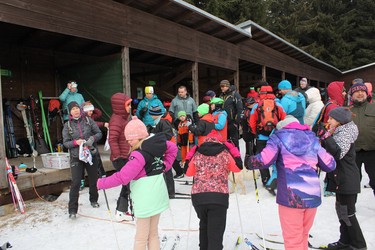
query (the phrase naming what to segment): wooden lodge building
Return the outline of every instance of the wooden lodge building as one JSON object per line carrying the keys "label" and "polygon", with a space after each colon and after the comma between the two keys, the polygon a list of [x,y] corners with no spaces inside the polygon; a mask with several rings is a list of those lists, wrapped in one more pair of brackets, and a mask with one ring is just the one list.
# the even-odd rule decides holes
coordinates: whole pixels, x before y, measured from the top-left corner
{"label": "wooden lodge building", "polygon": [[[75,80],[78,84],[78,90],[86,100],[90,100],[104,112],[103,119],[108,121],[111,114],[110,97],[117,92],[123,92],[134,98],[143,99],[144,86],[151,84],[160,99],[172,99],[177,92],[178,85],[186,85],[196,102],[200,102],[203,95],[209,88],[218,92],[220,80],[227,79],[236,85],[242,95],[246,94],[251,86],[260,81],[266,81],[275,86],[281,79],[289,79],[295,86],[301,77],[307,77],[313,86],[324,87],[331,81],[343,79],[347,82],[356,77],[358,71],[361,77],[371,80],[375,78],[373,65],[345,73],[326,63],[315,58],[253,22],[248,21],[237,26],[229,23],[180,0],[99,0],[93,1],[71,0],[5,0],[0,2],[0,68],[0,95],[10,101],[13,108],[20,100],[35,96],[41,89],[44,97],[58,97],[65,88],[68,80]],[[35,186],[42,195],[53,192],[70,182],[70,169],[58,170],[44,170],[32,174],[24,173],[17,178],[20,189],[31,197]],[[0,133],[0,205],[11,202],[6,175],[4,158],[5,152],[4,133]],[[25,129],[19,114],[14,110],[14,128],[16,138],[25,136]],[[50,122],[49,130],[53,143],[61,138],[61,122]],[[10,159],[14,164],[18,164],[24,160],[19,158]],[[48,106],[48,98],[43,103],[45,111]],[[107,169],[111,169],[111,164],[107,162]],[[4,127],[3,115],[0,126]]]}

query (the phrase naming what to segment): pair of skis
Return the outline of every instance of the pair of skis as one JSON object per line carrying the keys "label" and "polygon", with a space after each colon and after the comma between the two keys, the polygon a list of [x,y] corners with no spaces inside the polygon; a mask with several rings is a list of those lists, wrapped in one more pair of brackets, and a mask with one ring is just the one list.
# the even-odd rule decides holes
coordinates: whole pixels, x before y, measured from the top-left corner
{"label": "pair of skis", "polygon": [[[248,240],[248,238],[244,238],[244,241],[249,248],[253,250],[260,250],[260,249],[256,247],[253,243]],[[239,235],[236,241],[234,249],[236,250],[240,248],[239,247],[241,243],[241,238]]]}
{"label": "pair of skis", "polygon": [[[308,247],[311,249],[327,249],[328,247],[327,245],[315,246],[313,246],[309,241],[308,243]],[[272,243],[277,244],[283,245],[285,243],[281,240],[277,240],[273,239],[265,238],[265,241],[268,242]],[[256,234],[258,238],[263,240],[263,237],[257,233]],[[309,238],[312,238],[311,234],[310,236],[309,234]],[[272,248],[265,248],[268,249],[272,250]],[[264,248],[262,245],[261,246]]]}
{"label": "pair of skis", "polygon": [[25,213],[25,209],[26,207],[23,199],[16,182],[13,175],[11,166],[7,158],[5,158],[7,174],[8,178],[9,188],[10,188],[14,206],[16,211],[17,210],[18,210],[23,214]]}
{"label": "pair of skis", "polygon": [[[161,240],[160,249],[162,250],[166,250],[167,248],[166,249],[169,239],[166,235],[164,235]],[[178,235],[177,234],[174,238],[173,244],[170,249],[172,250],[176,250],[180,242],[180,236]]]}

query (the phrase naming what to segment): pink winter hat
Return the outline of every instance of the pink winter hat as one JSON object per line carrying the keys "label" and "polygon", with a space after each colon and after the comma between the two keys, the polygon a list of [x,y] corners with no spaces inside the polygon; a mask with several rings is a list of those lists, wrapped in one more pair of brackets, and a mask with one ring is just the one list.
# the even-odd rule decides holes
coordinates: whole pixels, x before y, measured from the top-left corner
{"label": "pink winter hat", "polygon": [[144,123],[135,116],[133,116],[131,121],[125,126],[125,128],[124,132],[126,140],[144,139],[145,138],[149,136],[147,129]]}

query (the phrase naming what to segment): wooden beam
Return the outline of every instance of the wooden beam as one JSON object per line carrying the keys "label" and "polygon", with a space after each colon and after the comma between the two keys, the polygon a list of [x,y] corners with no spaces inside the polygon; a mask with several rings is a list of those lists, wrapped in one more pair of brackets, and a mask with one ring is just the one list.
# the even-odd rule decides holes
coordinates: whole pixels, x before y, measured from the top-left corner
{"label": "wooden beam", "polygon": [[[0,174],[0,189],[6,188],[8,186],[7,183],[6,167],[5,160],[6,155],[5,150],[5,140],[3,130],[2,131],[0,134],[0,173],[4,173],[2,174]],[[0,76],[0,97],[2,100],[2,83],[1,78],[2,80],[1,73]],[[0,127],[3,128],[4,128],[4,124],[3,115],[1,115],[0,120]],[[1,101],[0,104],[0,110],[3,111],[3,105]],[[0,71],[1,69],[1,64],[0,66]]]}
{"label": "wooden beam", "polygon": [[154,15],[155,15],[161,11],[167,6],[172,3],[170,2],[172,1],[168,1],[164,0],[162,3],[158,3],[157,7],[152,8],[149,13],[153,14]]}
{"label": "wooden beam", "polygon": [[174,22],[179,23],[185,20],[191,15],[193,14],[193,11],[189,10],[186,10],[186,11],[172,19]]}
{"label": "wooden beam", "polygon": [[185,77],[189,76],[190,73],[192,69],[191,63],[188,63],[184,65],[177,70],[176,71],[177,75],[173,78],[164,84],[163,83],[163,88],[166,89],[167,89],[185,78]]}
{"label": "wooden beam", "polygon": [[199,104],[199,77],[198,66],[198,62],[194,62],[191,67],[192,77],[192,84],[193,94],[193,98],[197,104],[198,102]]}
{"label": "wooden beam", "polygon": [[123,47],[122,50],[121,55],[122,65],[122,69],[123,87],[123,92],[129,96],[131,96],[131,92],[130,75],[130,64],[129,51],[129,47]]}
{"label": "wooden beam", "polygon": [[[36,187],[37,195],[33,187],[26,190],[22,190],[21,193],[22,197],[25,201],[33,199],[38,198],[38,194],[40,196],[51,194],[58,194],[62,192],[70,186],[71,186],[71,181],[66,181],[62,182],[59,182],[59,183]],[[0,200],[0,206],[13,203],[12,202],[12,198],[11,193],[7,193],[9,194],[2,195],[0,194],[1,199]]]}

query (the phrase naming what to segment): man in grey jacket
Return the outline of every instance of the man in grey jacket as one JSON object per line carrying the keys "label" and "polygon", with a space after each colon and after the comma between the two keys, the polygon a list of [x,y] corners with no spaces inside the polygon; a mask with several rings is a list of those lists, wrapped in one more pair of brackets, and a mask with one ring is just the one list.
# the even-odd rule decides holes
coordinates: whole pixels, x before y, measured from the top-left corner
{"label": "man in grey jacket", "polygon": [[177,114],[181,111],[185,111],[187,115],[188,119],[192,119],[193,122],[197,122],[199,119],[197,111],[197,106],[193,98],[188,94],[186,86],[181,85],[178,89],[178,93],[176,97],[172,100],[171,105],[169,109],[169,111],[175,121],[178,120]]}

